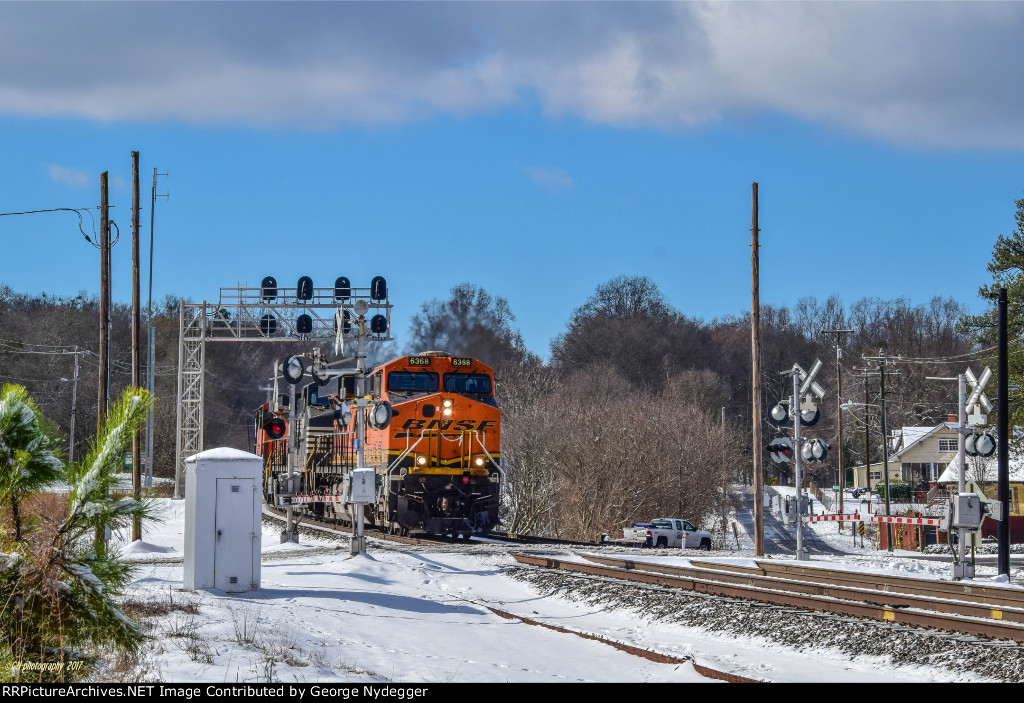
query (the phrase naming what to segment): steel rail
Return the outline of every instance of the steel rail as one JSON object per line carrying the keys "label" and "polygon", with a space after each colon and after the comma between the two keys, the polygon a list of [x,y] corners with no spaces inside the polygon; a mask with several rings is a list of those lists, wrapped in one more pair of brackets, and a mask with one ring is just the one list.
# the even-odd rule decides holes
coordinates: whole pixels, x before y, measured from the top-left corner
{"label": "steel rail", "polygon": [[914,608],[984,619],[1002,620],[1024,624],[1024,607],[1008,607],[945,598],[937,599],[933,596],[916,593],[891,591],[845,585],[835,582],[826,582],[819,573],[813,581],[709,569],[695,565],[690,567],[654,563],[594,555],[580,555],[588,560],[605,565],[630,570],[639,570],[685,577],[701,578],[721,582],[786,592],[826,596],[842,600],[855,601],[893,608]]}
{"label": "steel rail", "polygon": [[952,581],[829,569],[804,565],[758,561],[756,567],[720,563],[695,559],[690,559],[691,565],[703,568],[747,574],[788,578],[799,576],[802,580],[885,591],[952,599],[1009,608],[1024,608],[1024,590],[981,585],[974,582]]}
{"label": "steel rail", "polygon": [[983,620],[971,617],[884,606],[845,600],[829,596],[795,593],[691,577],[686,577],[576,562],[569,562],[549,557],[520,554],[512,554],[517,562],[528,565],[689,591],[707,595],[753,601],[837,615],[939,630],[988,638],[1024,642],[1024,627],[1017,623],[991,619]]}

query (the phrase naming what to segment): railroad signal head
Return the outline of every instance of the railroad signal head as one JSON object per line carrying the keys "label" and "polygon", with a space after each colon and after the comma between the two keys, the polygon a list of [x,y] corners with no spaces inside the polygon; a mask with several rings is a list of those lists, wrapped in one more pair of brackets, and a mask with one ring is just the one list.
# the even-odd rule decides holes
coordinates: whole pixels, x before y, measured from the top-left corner
{"label": "railroad signal head", "polygon": [[375,301],[382,301],[387,299],[387,286],[386,279],[381,276],[376,276],[371,280],[370,291],[370,298]]}
{"label": "railroad signal head", "polygon": [[304,335],[312,333],[312,319],[310,315],[306,314],[301,314],[296,320],[296,333]]}
{"label": "railroad signal head", "polygon": [[377,314],[371,320],[371,333],[379,335],[387,333],[387,318],[383,315]]}
{"label": "railroad signal head", "polygon": [[262,301],[267,302],[275,300],[277,296],[277,283],[275,278],[271,276],[267,276],[262,279],[261,286],[261,297]]}
{"label": "railroad signal head", "polygon": [[260,329],[263,334],[267,336],[271,336],[275,334],[277,327],[277,322],[275,317],[273,314],[267,313],[262,316],[260,320]]}
{"label": "railroad signal head", "polygon": [[313,296],[313,284],[312,279],[308,276],[303,276],[298,279],[296,291],[296,296],[297,300],[311,300]]}
{"label": "railroad signal head", "polygon": [[339,302],[347,299],[351,297],[351,284],[349,278],[343,276],[337,278],[334,287],[334,298],[336,302]]}

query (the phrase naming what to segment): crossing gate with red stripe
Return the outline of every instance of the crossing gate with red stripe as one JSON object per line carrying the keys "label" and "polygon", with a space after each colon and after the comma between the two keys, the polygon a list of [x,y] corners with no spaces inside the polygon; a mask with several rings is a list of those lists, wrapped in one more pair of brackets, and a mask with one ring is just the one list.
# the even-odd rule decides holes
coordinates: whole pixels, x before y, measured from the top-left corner
{"label": "crossing gate with red stripe", "polygon": [[307,504],[321,502],[345,502],[344,496],[335,494],[323,495],[317,495],[296,495],[292,497],[291,504]]}
{"label": "crossing gate with red stripe", "polygon": [[865,521],[898,524],[904,524],[928,526],[941,526],[941,518],[903,517],[872,515],[868,515],[862,516],[857,513],[840,515],[836,514],[809,516],[805,518],[810,522],[841,521],[839,522],[852,521]]}

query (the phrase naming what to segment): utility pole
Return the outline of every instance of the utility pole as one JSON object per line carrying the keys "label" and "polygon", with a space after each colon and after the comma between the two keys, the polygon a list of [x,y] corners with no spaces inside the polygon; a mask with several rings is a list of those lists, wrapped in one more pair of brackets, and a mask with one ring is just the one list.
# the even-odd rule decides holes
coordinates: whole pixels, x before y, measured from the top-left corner
{"label": "utility pole", "polygon": [[752,300],[751,319],[752,363],[753,472],[754,516],[754,546],[755,556],[764,556],[764,543],[763,486],[761,410],[759,304],[759,233],[758,210],[758,182],[753,182],[752,187],[751,247]]}
{"label": "utility pole", "polygon": [[[138,390],[141,386],[140,345],[140,292],[139,249],[139,151],[131,151],[132,167],[132,210],[131,219],[132,241],[131,245],[132,265],[132,311],[131,334],[131,361],[132,387]],[[141,496],[141,458],[139,433],[135,432],[132,438],[132,476],[133,498],[138,501]],[[137,515],[132,521],[132,541],[141,540],[141,520]]]}
{"label": "utility pole", "polygon": [[75,433],[75,424],[77,409],[77,387],[79,375],[79,351],[76,345],[74,355],[74,369],[72,391],[72,402],[70,428],[69,455],[69,463],[73,463],[74,459]]}
{"label": "utility pole", "polygon": [[109,380],[109,328],[110,312],[109,308],[110,294],[109,266],[110,246],[108,187],[108,172],[104,171],[100,177],[100,250],[101,260],[100,315],[98,393],[97,422],[97,435],[101,429],[107,412]]}
{"label": "utility pole", "polygon": [[[841,335],[845,333],[852,333],[853,329],[831,329],[822,331],[835,335],[836,351],[836,375],[837,393],[838,471],[838,480],[837,484],[839,488],[838,498],[839,502],[838,509],[839,515],[843,514],[843,504],[845,485],[843,458],[843,443],[841,402],[841,368],[840,364],[841,354]],[[842,522],[839,522],[839,529],[842,530]]]}
{"label": "utility pole", "polygon": [[[155,377],[155,329],[153,325],[152,291],[153,287],[153,260],[155,212],[155,204],[158,196],[157,189],[157,176],[162,175],[167,176],[168,174],[159,174],[154,166],[152,188],[150,234],[149,259],[147,326],[147,389],[152,397],[154,393]],[[147,489],[152,487],[152,465],[154,453],[154,406],[148,411],[146,435],[146,453],[147,459],[145,484]],[[161,197],[169,197],[169,194],[161,194]]]}
{"label": "utility pole", "polygon": [[[881,408],[882,416],[882,430],[883,450],[884,470],[883,474],[886,492],[885,499],[885,510],[886,517],[891,516],[890,501],[889,464],[887,420],[886,415],[885,385],[885,367],[884,363],[879,367],[880,379]],[[887,546],[889,552],[893,552],[893,540],[892,523],[886,522],[887,538]]]}
{"label": "utility pole", "polygon": [[998,324],[997,343],[998,349],[997,372],[998,379],[997,432],[998,456],[997,489],[997,499],[1002,504],[1002,515],[997,527],[998,539],[997,565],[999,574],[1009,576],[1010,570],[1009,547],[1010,492],[1009,487],[1009,469],[1008,392],[1007,321],[1007,288],[1000,288],[998,292]]}

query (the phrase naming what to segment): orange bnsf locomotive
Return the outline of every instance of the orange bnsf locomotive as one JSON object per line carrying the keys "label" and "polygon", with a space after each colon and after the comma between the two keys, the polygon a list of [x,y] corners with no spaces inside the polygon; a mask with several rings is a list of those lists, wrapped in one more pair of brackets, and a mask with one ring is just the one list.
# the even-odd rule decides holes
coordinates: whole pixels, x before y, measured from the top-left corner
{"label": "orange bnsf locomotive", "polygon": [[358,466],[360,434],[359,413],[364,413],[363,467],[372,467],[376,474],[376,503],[363,508],[367,521],[389,531],[414,531],[461,536],[486,534],[497,524],[502,474],[500,467],[500,411],[495,400],[493,369],[474,359],[437,351],[396,358],[366,373],[362,411],[351,378],[338,380],[337,392],[327,394],[316,382],[305,387],[291,417],[301,443],[295,452],[306,464],[292,475],[301,485],[282,488],[287,462],[287,425],[285,409],[270,413],[269,403],[260,409],[257,424],[257,453],[265,457],[267,501],[278,503],[275,493],[294,493],[291,503],[322,517],[333,517],[350,524],[354,519],[350,505],[336,498],[345,494],[347,475]]}

